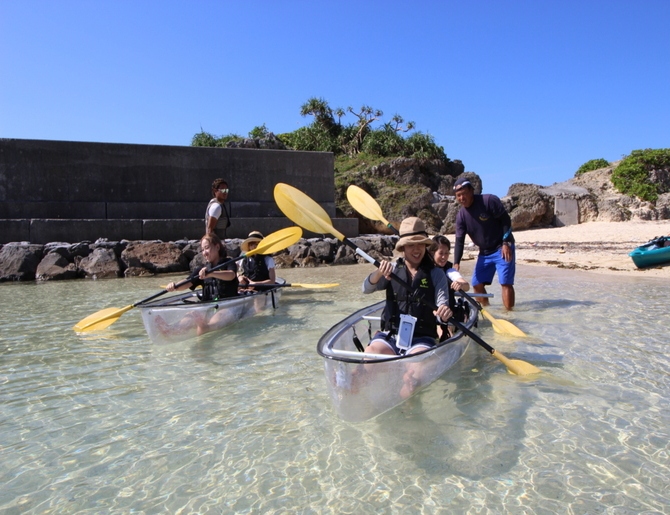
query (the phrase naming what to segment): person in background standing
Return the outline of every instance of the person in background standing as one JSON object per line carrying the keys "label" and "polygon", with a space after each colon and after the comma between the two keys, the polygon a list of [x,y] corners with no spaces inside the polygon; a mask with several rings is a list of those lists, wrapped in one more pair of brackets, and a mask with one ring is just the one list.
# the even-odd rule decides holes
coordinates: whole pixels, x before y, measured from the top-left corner
{"label": "person in background standing", "polygon": [[[515,305],[514,279],[515,275],[515,253],[511,219],[499,198],[491,194],[475,194],[473,186],[465,176],[460,176],[454,184],[454,192],[457,200],[461,206],[456,218],[456,227],[454,255],[454,268],[459,271],[466,234],[479,248],[479,255],[476,263],[471,282],[476,293],[486,293],[485,285],[490,285],[496,272],[502,288],[503,305],[510,311]],[[488,305],[488,299],[483,296],[480,300],[481,305]]]}
{"label": "person in background standing", "polygon": [[226,229],[231,226],[230,218],[231,210],[225,203],[228,197],[229,191],[228,183],[223,179],[219,178],[214,180],[212,187],[212,198],[208,204],[205,216],[206,230],[206,235],[216,234],[222,241],[226,239]]}

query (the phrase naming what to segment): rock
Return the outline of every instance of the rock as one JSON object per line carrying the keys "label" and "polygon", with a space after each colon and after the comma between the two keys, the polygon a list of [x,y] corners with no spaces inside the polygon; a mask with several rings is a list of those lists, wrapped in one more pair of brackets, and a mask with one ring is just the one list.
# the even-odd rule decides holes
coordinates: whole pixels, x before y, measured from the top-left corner
{"label": "rock", "polygon": [[357,257],[353,250],[345,245],[340,245],[337,249],[333,263],[335,265],[355,264],[358,263]]}
{"label": "rock", "polygon": [[120,259],[123,251],[130,243],[128,240],[114,241],[109,241],[106,239],[99,239],[89,247],[92,251],[99,248],[108,249],[113,251],[117,259]]}
{"label": "rock", "polygon": [[121,268],[113,249],[109,248],[96,248],[87,256],[81,259],[79,263],[79,270],[83,273],[86,278],[95,279],[116,278],[121,276]]}
{"label": "rock", "polygon": [[455,233],[455,226],[456,216],[461,206],[453,197],[452,199],[447,199],[433,205],[433,207],[436,211],[438,216],[442,221],[442,225],[439,229],[438,234],[451,234]]}
{"label": "rock", "polygon": [[11,243],[4,245],[0,251],[0,282],[5,281],[31,281],[35,279],[37,267],[43,256],[43,245],[25,243]]}
{"label": "rock", "polygon": [[89,255],[92,250],[89,244],[90,242],[85,241],[74,244],[70,245],[68,250],[69,254],[73,257],[85,257]]}
{"label": "rock", "polygon": [[656,203],[656,210],[658,214],[658,220],[670,219],[670,193],[665,193],[660,195]]}
{"label": "rock", "polygon": [[315,259],[318,263],[325,264],[330,264],[334,261],[336,245],[335,241],[328,239],[324,239],[311,242],[311,251]]}
{"label": "rock", "polygon": [[[226,252],[228,258],[236,258],[240,256],[241,250],[240,246],[243,240],[237,239],[225,243]],[[198,241],[198,252],[200,252],[200,246]]]}
{"label": "rock", "polygon": [[298,263],[293,260],[289,254],[284,253],[274,257],[276,269],[283,268],[290,268],[297,267]]}
{"label": "rock", "polygon": [[40,281],[55,280],[64,280],[77,278],[78,274],[77,266],[72,262],[58,252],[58,249],[69,250],[69,244],[68,247],[59,247],[46,255],[39,263],[36,270],[36,280]]}
{"label": "rock", "polygon": [[149,269],[142,267],[129,267],[123,272],[124,277],[146,277],[154,275]]}
{"label": "rock", "polygon": [[127,268],[145,268],[150,273],[169,273],[174,272],[187,271],[189,266],[188,260],[183,254],[179,247],[173,243],[155,242],[130,242],[121,254],[121,260]]}
{"label": "rock", "polygon": [[292,245],[287,249],[290,256],[294,260],[299,262],[310,255],[310,245],[305,242],[299,242],[293,245]]}
{"label": "rock", "polygon": [[206,266],[206,262],[202,254],[198,253],[189,263],[189,272],[190,274],[194,273],[202,268]]}
{"label": "rock", "polygon": [[522,230],[540,226],[547,226],[553,224],[554,212],[554,201],[552,197],[541,191],[537,185],[517,183],[511,186],[508,191],[508,195],[504,198],[503,203],[509,214],[512,221],[513,230]]}

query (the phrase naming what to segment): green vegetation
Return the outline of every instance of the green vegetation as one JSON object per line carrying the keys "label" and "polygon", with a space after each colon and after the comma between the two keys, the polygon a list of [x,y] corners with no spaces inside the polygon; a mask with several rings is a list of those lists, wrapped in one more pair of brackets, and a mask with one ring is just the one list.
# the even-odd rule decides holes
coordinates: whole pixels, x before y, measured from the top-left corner
{"label": "green vegetation", "polygon": [[630,155],[625,157],[613,172],[611,178],[612,182],[618,191],[624,194],[638,197],[643,200],[653,202],[657,200],[659,194],[666,193],[669,189],[663,186],[663,181],[652,181],[652,173],[664,170],[666,174],[670,173],[670,149],[646,149],[633,151]]}
{"label": "green vegetation", "polygon": [[599,169],[604,168],[611,164],[606,160],[601,158],[599,159],[593,159],[588,161],[578,168],[575,174],[575,178],[587,172]]}
{"label": "green vegetation", "polygon": [[218,137],[206,132],[201,129],[201,132],[194,135],[191,142],[191,146],[204,147],[225,147],[229,141],[238,140],[243,139],[238,135],[234,134]]}
{"label": "green vegetation", "polygon": [[[352,107],[332,109],[324,99],[313,97],[301,106],[300,115],[314,117],[312,123],[289,133],[284,133],[277,136],[287,147],[295,150],[332,152],[336,156],[347,156],[352,158],[360,154],[385,157],[403,157],[423,159],[439,159],[447,163],[448,159],[443,148],[436,144],[432,135],[416,132],[404,138],[403,134],[415,129],[414,121],[405,122],[402,116],[395,114],[389,122],[381,122],[383,111],[365,105],[356,111]],[[242,140],[241,136],[233,134],[218,137],[202,130],[192,138],[192,146],[225,146],[230,140]],[[253,129],[248,136],[252,138],[262,138],[267,136],[270,132],[264,124]],[[348,114],[354,115],[356,122],[349,124],[343,124],[341,119]]]}

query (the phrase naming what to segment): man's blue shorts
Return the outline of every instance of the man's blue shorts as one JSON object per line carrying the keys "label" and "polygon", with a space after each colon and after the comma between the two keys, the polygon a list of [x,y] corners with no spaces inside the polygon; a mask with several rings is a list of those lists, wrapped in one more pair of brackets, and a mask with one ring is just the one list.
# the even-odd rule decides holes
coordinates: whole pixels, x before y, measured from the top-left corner
{"label": "man's blue shorts", "polygon": [[472,278],[472,283],[473,287],[479,284],[490,285],[496,272],[498,273],[498,278],[501,285],[513,285],[515,274],[515,248],[512,244],[512,261],[506,262],[502,255],[502,247],[492,254],[486,255],[479,254]]}

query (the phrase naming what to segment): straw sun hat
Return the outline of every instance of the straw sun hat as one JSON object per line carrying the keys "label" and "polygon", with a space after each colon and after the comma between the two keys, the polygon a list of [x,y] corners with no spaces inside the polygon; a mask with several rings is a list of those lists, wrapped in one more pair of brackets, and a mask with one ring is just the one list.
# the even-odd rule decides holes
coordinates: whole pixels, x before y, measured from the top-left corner
{"label": "straw sun hat", "polygon": [[419,217],[410,217],[403,220],[400,225],[399,234],[400,237],[394,249],[398,251],[403,251],[405,245],[410,244],[422,244],[429,246],[433,243],[432,239],[428,237],[426,230],[425,224]]}
{"label": "straw sun hat", "polygon": [[248,236],[248,238],[243,241],[241,245],[242,252],[248,252],[250,243],[256,242],[257,243],[261,241],[264,237],[261,232],[256,231],[252,231]]}

